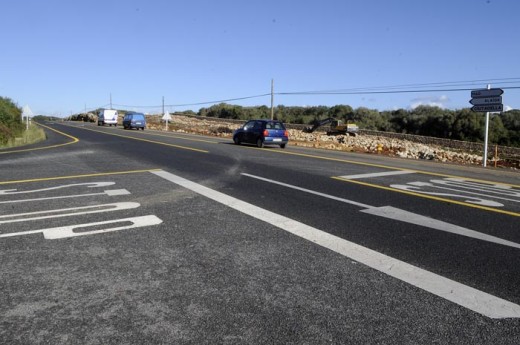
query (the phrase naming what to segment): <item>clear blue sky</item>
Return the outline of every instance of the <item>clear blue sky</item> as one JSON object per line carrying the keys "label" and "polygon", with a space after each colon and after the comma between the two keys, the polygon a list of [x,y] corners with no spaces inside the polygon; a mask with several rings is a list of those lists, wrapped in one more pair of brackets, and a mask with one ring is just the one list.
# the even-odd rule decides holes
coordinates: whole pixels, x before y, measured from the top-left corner
{"label": "clear blue sky", "polygon": [[[114,105],[160,106],[164,95],[167,106],[245,97],[269,93],[272,77],[275,82],[275,92],[319,91],[463,81],[484,80],[473,84],[465,83],[462,88],[482,88],[490,80],[498,87],[520,86],[520,0],[243,0],[187,0],[183,1],[133,0],[91,0],[87,1],[53,0],[12,0],[1,5],[0,36],[2,47],[0,54],[0,96],[9,97],[20,106],[29,105],[34,113],[66,116],[88,109],[109,105],[111,93]],[[356,107],[363,106],[381,110],[411,107],[418,104],[437,104],[451,109],[469,107],[470,91],[447,92],[347,95],[275,95],[275,105],[325,105],[346,104]],[[520,110],[520,89],[504,91],[504,105]],[[243,105],[270,105],[270,96],[230,102]],[[201,105],[167,107],[171,111],[189,109],[198,110]],[[129,108],[145,111],[160,111],[160,107],[150,108]],[[517,78],[512,82],[495,80],[506,78]]]}

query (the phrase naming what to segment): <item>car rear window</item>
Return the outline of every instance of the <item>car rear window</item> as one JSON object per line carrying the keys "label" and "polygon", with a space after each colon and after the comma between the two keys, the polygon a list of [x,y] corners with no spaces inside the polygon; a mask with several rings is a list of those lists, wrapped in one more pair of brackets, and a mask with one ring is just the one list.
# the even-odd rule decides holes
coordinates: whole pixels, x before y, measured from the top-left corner
{"label": "car rear window", "polygon": [[268,122],[266,125],[266,129],[285,129],[282,123],[278,122]]}

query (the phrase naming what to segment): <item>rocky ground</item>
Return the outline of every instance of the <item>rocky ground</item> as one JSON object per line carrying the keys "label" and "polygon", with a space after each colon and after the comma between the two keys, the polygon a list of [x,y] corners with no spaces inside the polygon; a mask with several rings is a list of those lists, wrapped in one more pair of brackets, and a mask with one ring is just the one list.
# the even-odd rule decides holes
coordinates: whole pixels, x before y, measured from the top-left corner
{"label": "rocky ground", "polygon": [[[381,154],[413,159],[423,159],[472,165],[482,165],[482,156],[473,154],[452,151],[439,147],[416,143],[405,140],[366,135],[348,136],[344,135],[328,136],[324,132],[304,133],[300,130],[289,129],[290,145],[337,150]],[[169,130],[184,133],[194,133],[228,138],[232,138],[232,132],[243,123],[210,120],[181,116],[172,116],[172,120],[169,124]],[[150,117],[146,127],[153,129],[166,129],[165,123]]]}

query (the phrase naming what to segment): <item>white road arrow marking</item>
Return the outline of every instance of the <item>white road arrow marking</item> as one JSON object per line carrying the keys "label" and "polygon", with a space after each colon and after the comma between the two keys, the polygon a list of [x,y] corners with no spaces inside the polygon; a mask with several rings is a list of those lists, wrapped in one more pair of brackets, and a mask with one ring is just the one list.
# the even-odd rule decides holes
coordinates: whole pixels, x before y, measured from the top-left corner
{"label": "white road arrow marking", "polygon": [[[286,217],[264,209],[180,177],[165,171],[153,171],[152,173],[162,178],[229,207],[326,248],[359,262],[374,269],[436,295],[489,318],[520,318],[520,306],[511,302],[441,276],[341,238]],[[297,190],[305,190],[298,187]],[[358,203],[347,201],[352,204]]]}
{"label": "white road arrow marking", "polygon": [[400,221],[425,227],[468,237],[511,247],[520,249],[520,244],[482,233],[435,219],[410,212],[389,206],[382,207],[374,207],[369,209],[361,210],[364,213],[391,219]]}
{"label": "white road arrow marking", "polygon": [[342,198],[337,197],[288,184],[257,176],[245,173],[242,173],[242,175],[274,184],[316,195],[357,206],[364,208],[361,212],[421,226],[437,230],[439,230],[490,242],[508,246],[520,249],[520,244],[509,241],[462,227],[410,212],[389,206],[377,207]]}

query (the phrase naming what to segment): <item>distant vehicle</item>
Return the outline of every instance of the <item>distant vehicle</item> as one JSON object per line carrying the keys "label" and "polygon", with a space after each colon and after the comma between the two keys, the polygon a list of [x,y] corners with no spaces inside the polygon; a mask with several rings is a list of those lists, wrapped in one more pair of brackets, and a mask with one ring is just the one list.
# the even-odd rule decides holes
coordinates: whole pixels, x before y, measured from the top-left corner
{"label": "distant vehicle", "polygon": [[118,122],[118,114],[117,110],[108,109],[104,109],[99,111],[98,118],[98,123],[97,121],[98,126],[101,126],[107,124],[111,126],[113,126],[111,125],[117,126]]}
{"label": "distant vehicle", "polygon": [[327,131],[327,135],[344,135],[346,134],[354,136],[358,133],[359,128],[356,124],[352,123],[344,123],[343,121],[332,118],[328,118],[321,121],[315,121],[312,127],[305,127],[302,132],[308,133],[312,133],[318,128],[322,126],[330,123],[329,129]]}
{"label": "distant vehicle", "polygon": [[124,129],[130,129],[134,128],[144,130],[146,126],[146,120],[144,114],[135,112],[128,112],[130,113],[126,113],[124,117],[122,122]]}
{"label": "distant vehicle", "polygon": [[247,122],[240,128],[235,131],[233,135],[233,140],[235,144],[239,145],[243,143],[253,144],[260,148],[266,145],[277,145],[284,149],[288,141],[288,132],[281,121],[260,119],[258,120],[251,120]]}

